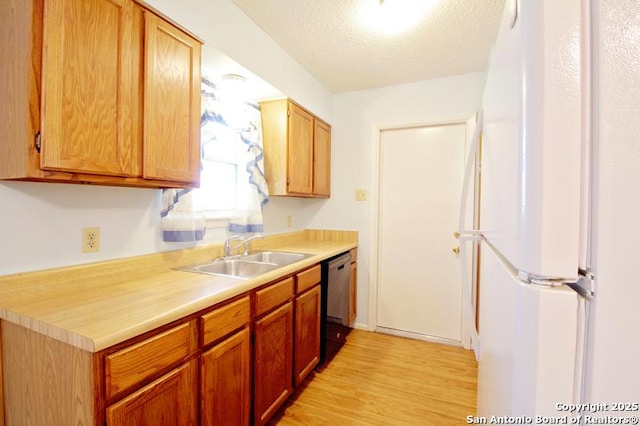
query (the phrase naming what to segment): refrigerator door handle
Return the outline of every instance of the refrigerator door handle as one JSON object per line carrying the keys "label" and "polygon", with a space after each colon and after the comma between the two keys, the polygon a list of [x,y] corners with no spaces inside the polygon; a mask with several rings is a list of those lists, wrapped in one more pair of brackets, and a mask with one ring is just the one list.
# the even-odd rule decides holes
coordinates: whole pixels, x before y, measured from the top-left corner
{"label": "refrigerator door handle", "polygon": [[470,229],[466,229],[465,222],[467,207],[467,203],[473,167],[478,149],[483,120],[483,112],[479,111],[477,115],[476,124],[468,154],[465,169],[461,198],[459,214],[458,227],[457,235],[476,235],[480,234],[480,230]]}
{"label": "refrigerator door handle", "polygon": [[471,344],[477,361],[480,353],[479,346],[479,334],[476,325],[476,307],[474,291],[472,287],[473,280],[469,281],[467,264],[468,265],[466,244],[468,241],[479,242],[482,238],[479,230],[471,229],[466,229],[465,222],[466,214],[468,206],[467,203],[472,173],[474,164],[478,150],[480,135],[482,130],[483,116],[482,110],[477,115],[475,128],[468,154],[465,169],[459,212],[458,231],[454,232],[454,237],[459,240],[459,255],[461,275],[461,280],[463,304],[463,325],[468,328]]}

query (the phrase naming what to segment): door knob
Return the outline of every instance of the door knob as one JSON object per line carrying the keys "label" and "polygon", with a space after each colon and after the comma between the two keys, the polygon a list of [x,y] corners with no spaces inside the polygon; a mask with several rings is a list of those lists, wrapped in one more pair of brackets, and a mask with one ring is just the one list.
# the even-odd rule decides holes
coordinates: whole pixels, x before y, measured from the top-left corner
{"label": "door knob", "polygon": [[461,234],[459,232],[455,231],[453,234],[454,238],[458,239],[459,238]]}
{"label": "door knob", "polygon": [[453,253],[457,254],[455,255],[459,254],[460,250],[460,247],[458,246],[456,246],[452,248]]}

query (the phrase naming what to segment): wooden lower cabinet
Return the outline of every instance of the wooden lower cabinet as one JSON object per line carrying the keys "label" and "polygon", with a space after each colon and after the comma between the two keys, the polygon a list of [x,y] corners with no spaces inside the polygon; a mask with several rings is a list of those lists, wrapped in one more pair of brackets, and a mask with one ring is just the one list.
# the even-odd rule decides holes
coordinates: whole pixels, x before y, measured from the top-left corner
{"label": "wooden lower cabinet", "polygon": [[312,289],[297,296],[295,300],[295,334],[294,379],[296,385],[300,384],[308,375],[319,362],[320,354],[321,289],[320,285],[316,285]]}
{"label": "wooden lower cabinet", "polygon": [[249,425],[251,408],[251,378],[250,373],[251,351],[250,330],[245,328],[203,353],[201,357],[201,424],[205,426],[216,425]]}
{"label": "wooden lower cabinet", "polygon": [[350,281],[349,296],[348,319],[349,325],[353,327],[357,314],[357,262],[353,261],[350,266]]}
{"label": "wooden lower cabinet", "polygon": [[133,426],[146,425],[162,426],[185,425],[196,425],[198,420],[197,411],[196,386],[197,380],[196,376],[197,368],[196,361],[192,360],[168,373],[155,381],[107,408],[106,413],[106,425],[111,426],[120,426],[129,425]]}
{"label": "wooden lower cabinet", "polygon": [[35,424],[81,424],[98,426],[147,425],[265,425],[293,392],[293,387],[303,381],[318,363],[320,352],[320,266],[315,265],[260,289],[248,291],[227,303],[222,303],[130,340],[95,353],[76,347],[7,321],[0,322],[0,425],[22,424],[27,417]]}
{"label": "wooden lower cabinet", "polygon": [[4,397],[3,395],[4,383],[2,371],[3,370],[2,357],[2,320],[0,320],[0,426],[5,426],[4,405]]}
{"label": "wooden lower cabinet", "polygon": [[254,322],[254,332],[254,425],[264,425],[286,400],[293,391],[292,380],[293,322],[293,301],[288,302]]}

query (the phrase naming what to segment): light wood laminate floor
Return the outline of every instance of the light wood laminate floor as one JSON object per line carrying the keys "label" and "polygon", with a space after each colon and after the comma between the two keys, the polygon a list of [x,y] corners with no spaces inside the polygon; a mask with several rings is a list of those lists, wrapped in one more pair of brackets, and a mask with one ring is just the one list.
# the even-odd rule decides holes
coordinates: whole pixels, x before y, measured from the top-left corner
{"label": "light wood laminate floor", "polygon": [[347,337],[346,343],[329,364],[304,382],[274,418],[269,425],[466,425],[466,415],[475,415],[476,403],[477,365],[472,351],[450,346],[359,330],[353,330]]}

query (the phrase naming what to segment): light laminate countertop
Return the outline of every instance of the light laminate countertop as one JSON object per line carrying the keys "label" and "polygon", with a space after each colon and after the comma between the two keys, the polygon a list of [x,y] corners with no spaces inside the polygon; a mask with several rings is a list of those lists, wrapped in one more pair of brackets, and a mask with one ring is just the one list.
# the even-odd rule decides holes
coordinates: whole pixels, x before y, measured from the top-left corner
{"label": "light laminate countertop", "polygon": [[0,276],[0,318],[22,326],[91,352],[96,352],[214,305],[349,250],[357,246],[357,233],[352,231],[328,231],[307,230],[254,240],[252,250],[275,250],[307,253],[313,255],[302,260],[247,280],[221,277],[173,269],[192,264],[203,263],[221,255],[221,244],[85,265],[4,276]]}

